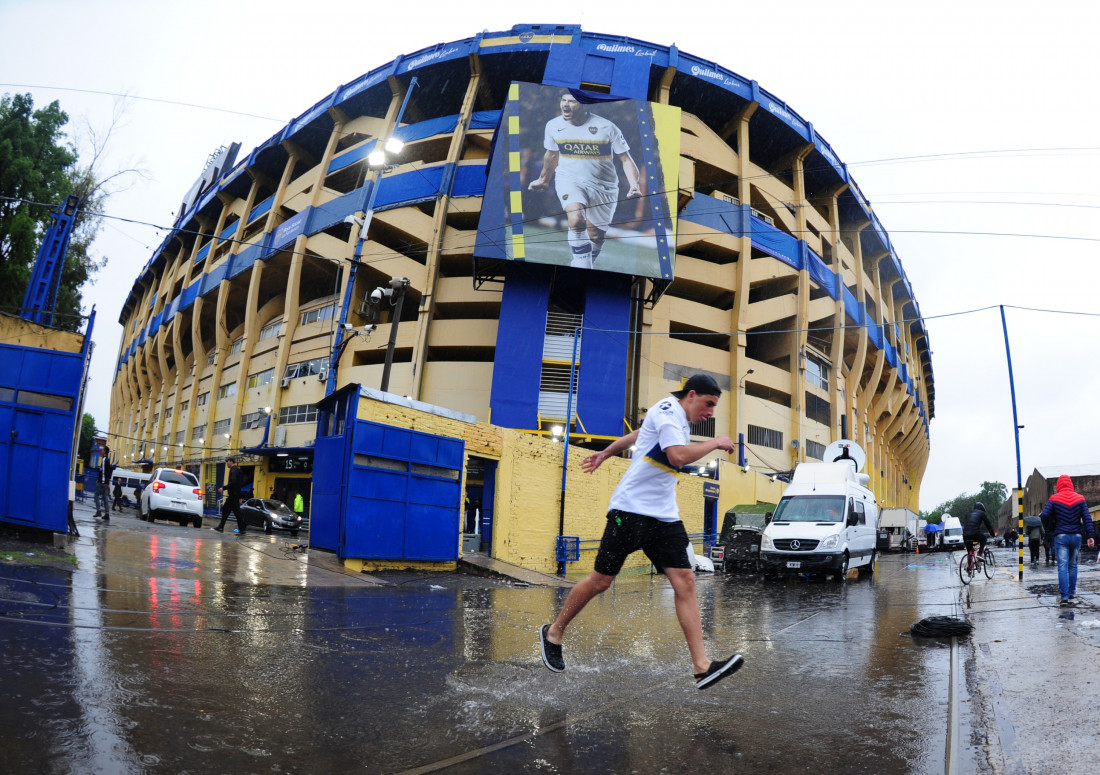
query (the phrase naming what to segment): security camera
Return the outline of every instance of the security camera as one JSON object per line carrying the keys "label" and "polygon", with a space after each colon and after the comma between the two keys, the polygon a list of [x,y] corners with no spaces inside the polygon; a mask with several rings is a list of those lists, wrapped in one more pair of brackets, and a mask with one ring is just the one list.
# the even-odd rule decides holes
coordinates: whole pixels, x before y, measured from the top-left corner
{"label": "security camera", "polygon": [[377,304],[382,300],[383,293],[383,289],[377,286],[372,292],[370,296],[371,302]]}
{"label": "security camera", "polygon": [[363,331],[369,334],[377,329],[377,324],[368,324],[363,327]]}
{"label": "security camera", "polygon": [[344,323],[343,322],[342,327],[345,331],[349,331],[353,330],[354,326],[350,323]]}
{"label": "security camera", "polygon": [[359,218],[354,215],[349,215],[344,218],[343,222],[350,225],[357,225],[361,230],[364,225],[363,219]]}

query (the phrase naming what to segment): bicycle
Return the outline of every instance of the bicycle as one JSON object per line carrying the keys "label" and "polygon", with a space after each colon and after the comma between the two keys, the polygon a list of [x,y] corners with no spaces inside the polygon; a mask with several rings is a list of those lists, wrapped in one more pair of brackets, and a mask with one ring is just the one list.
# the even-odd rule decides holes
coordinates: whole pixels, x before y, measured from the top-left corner
{"label": "bicycle", "polygon": [[967,586],[979,570],[983,571],[987,579],[992,579],[994,575],[996,566],[996,560],[991,548],[987,546],[983,552],[979,552],[975,543],[963,555],[960,559],[958,571],[961,582]]}

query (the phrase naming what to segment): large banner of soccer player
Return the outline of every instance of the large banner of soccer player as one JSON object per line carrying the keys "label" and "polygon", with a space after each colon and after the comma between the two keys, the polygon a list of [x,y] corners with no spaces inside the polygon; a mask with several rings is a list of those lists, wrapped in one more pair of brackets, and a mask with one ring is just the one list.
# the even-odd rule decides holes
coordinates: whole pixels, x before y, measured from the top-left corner
{"label": "large banner of soccer player", "polygon": [[673,280],[680,141],[680,108],[637,100],[593,100],[594,95],[561,88],[513,81],[494,142],[475,251],[478,256],[589,269]]}

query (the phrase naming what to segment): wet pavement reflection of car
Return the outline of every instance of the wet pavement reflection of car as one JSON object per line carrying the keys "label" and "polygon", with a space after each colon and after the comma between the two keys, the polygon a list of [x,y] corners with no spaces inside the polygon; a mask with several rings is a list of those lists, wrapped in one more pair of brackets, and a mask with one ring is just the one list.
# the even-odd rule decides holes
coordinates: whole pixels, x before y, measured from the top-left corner
{"label": "wet pavement reflection of car", "polygon": [[284,503],[278,500],[253,498],[248,500],[241,504],[241,512],[249,527],[262,527],[265,533],[271,533],[273,529],[289,531],[292,536],[296,536],[301,528],[302,517],[296,514]]}

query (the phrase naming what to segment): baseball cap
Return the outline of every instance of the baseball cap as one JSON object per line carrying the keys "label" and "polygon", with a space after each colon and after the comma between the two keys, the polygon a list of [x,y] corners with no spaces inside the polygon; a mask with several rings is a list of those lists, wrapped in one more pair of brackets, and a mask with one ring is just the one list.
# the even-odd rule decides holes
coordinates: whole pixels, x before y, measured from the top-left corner
{"label": "baseball cap", "polygon": [[680,390],[671,392],[672,396],[683,399],[689,392],[694,391],[698,394],[720,397],[722,392],[716,381],[710,376],[706,374],[696,374],[689,378]]}

